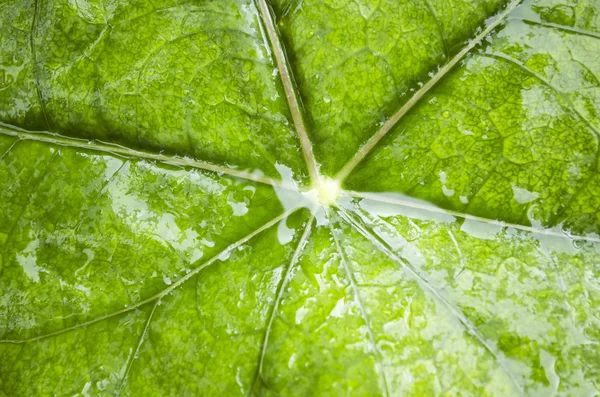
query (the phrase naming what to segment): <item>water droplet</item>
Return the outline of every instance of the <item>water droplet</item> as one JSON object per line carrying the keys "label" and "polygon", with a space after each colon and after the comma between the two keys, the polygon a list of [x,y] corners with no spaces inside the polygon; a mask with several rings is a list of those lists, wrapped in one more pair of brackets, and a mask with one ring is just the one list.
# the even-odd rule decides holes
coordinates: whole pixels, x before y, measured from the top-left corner
{"label": "water droplet", "polygon": [[448,111],[444,111],[442,114],[442,115],[444,118],[448,118],[450,117],[450,113]]}

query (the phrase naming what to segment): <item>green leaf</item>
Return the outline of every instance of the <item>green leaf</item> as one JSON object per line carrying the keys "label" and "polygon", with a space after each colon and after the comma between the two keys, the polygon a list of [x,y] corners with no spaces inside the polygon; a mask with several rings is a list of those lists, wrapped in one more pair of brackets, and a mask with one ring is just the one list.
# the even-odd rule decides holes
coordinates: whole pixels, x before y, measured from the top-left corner
{"label": "green leaf", "polygon": [[600,6],[596,0],[428,0],[424,1],[348,0],[183,0],[4,0],[0,10],[0,396],[91,395],[340,396],[593,396],[600,393]]}

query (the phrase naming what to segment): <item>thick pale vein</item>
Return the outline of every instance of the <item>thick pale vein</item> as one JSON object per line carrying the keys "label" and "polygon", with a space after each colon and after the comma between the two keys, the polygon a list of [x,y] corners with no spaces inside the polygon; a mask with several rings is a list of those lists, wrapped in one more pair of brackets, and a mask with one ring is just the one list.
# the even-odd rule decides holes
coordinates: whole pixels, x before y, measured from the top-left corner
{"label": "thick pale vein", "polygon": [[20,140],[17,140],[11,144],[0,156],[0,160],[2,160],[5,156],[11,152],[11,151],[16,145],[19,141]]}
{"label": "thick pale vein", "polygon": [[271,11],[269,6],[265,0],[257,0],[260,11],[266,30],[267,35],[271,44],[274,54],[276,62],[282,81],[290,111],[298,134],[304,156],[307,163],[309,174],[313,182],[316,182],[319,178],[318,170],[304,122],[297,94],[294,87],[293,79],[286,57],[285,53],[272,17]]}
{"label": "thick pale vein", "polygon": [[262,343],[261,350],[258,361],[258,366],[253,385],[248,391],[247,396],[251,395],[258,382],[262,377],[263,366],[273,322],[278,312],[279,306],[286,288],[290,281],[291,281],[292,271],[298,261],[304,247],[310,234],[314,219],[314,215],[309,218],[309,219],[291,260],[285,271],[277,290],[275,298],[269,316]]}
{"label": "thick pale vein", "polygon": [[27,140],[47,143],[62,146],[103,152],[131,157],[158,161],[163,163],[180,166],[195,168],[214,172],[220,174],[224,174],[281,188],[296,190],[296,187],[258,174],[225,167],[210,163],[198,161],[187,157],[174,157],[137,150],[114,144],[109,144],[94,140],[88,140],[66,137],[51,133],[33,132],[14,130],[0,126],[0,135],[4,135],[16,137],[22,140]]}
{"label": "thick pale vein", "polygon": [[71,331],[77,329],[85,327],[98,322],[136,309],[146,304],[159,300],[183,284],[197,274],[214,263],[229,252],[244,244],[257,235],[271,227],[299,209],[292,209],[274,218],[239,240],[233,243],[223,250],[201,265],[195,268],[191,271],[174,282],[168,287],[156,294],[148,298],[142,300],[132,305],[122,309],[67,328],[44,335],[22,340],[0,340],[0,343],[26,343],[44,339]]}
{"label": "thick pale vein", "polygon": [[[508,15],[522,0],[513,0],[490,24],[447,63],[404,104],[355,154],[336,176],[337,180],[343,180],[426,94],[475,47],[506,19],[519,19],[525,22],[558,29],[599,39],[600,34],[557,24],[532,21]],[[62,146],[97,151],[211,171],[273,186],[296,190],[296,188],[264,176],[185,158],[165,156],[100,142],[69,138],[54,134],[12,130],[0,126],[0,135],[12,136],[24,140],[36,141]],[[128,358],[118,392],[120,394],[136,357],[146,337],[156,309],[161,299],[222,257],[226,253],[235,249],[291,214],[295,209],[280,215],[234,243],[157,294],[121,310],[48,334],[24,340],[0,340],[0,343],[23,343],[17,362],[27,343],[75,330],[136,309],[155,302],[134,350]],[[489,351],[510,378],[521,395],[522,389],[507,366],[505,357],[479,330],[467,317],[432,285],[426,276],[391,249],[388,245],[340,206],[341,217],[417,281],[423,289],[430,292],[436,301],[443,303],[465,329],[471,335]],[[292,73],[274,21],[267,0],[256,0],[271,45],[286,95],[287,100],[311,179],[315,182],[319,180],[318,168],[304,122],[298,95],[295,89]],[[508,227],[532,233],[586,241],[600,242],[600,237],[596,235],[580,236],[568,236],[558,228],[544,229],[494,220],[375,193],[345,191],[343,195],[442,214],[502,227]],[[294,268],[310,235],[315,217],[311,217],[308,222],[281,280],[269,315],[259,358],[254,387],[261,377],[271,329],[285,290],[292,277]],[[361,314],[367,326],[370,346],[377,359],[378,372],[382,375],[385,395],[389,395],[385,374],[372,330],[354,278],[341,243],[330,225],[333,238]],[[571,102],[569,98],[555,87],[545,78],[527,67],[521,62],[503,54],[490,53],[484,55],[513,63],[550,87],[566,100],[582,120],[600,137],[600,131]],[[34,71],[36,67],[34,44],[34,31],[38,17],[39,0],[35,0],[35,7],[29,40],[31,47]],[[35,72],[35,87],[43,116],[48,127],[49,123],[39,85],[38,76]],[[452,232],[447,229],[460,257],[461,265],[465,265],[461,250]],[[430,4],[425,0],[436,20],[445,46],[445,40],[441,25]],[[98,43],[105,31],[103,30],[100,37],[92,44],[92,48]],[[11,151],[17,140],[1,157]],[[561,277],[561,287],[564,291],[564,282]]]}
{"label": "thick pale vein", "polygon": [[447,63],[439,69],[437,73],[418,90],[366,143],[362,145],[356,153],[344,166],[336,175],[336,179],[343,181],[351,172],[371,151],[377,144],[399,121],[410,110],[457,64],[475,47],[489,34],[503,22],[511,11],[520,4],[521,0],[513,0],[505,9],[494,18],[494,20],[473,39],[456,55]]}
{"label": "thick pale vein", "polygon": [[330,231],[333,237],[336,249],[340,255],[340,259],[353,293],[355,302],[359,309],[361,316],[365,322],[367,330],[369,342],[369,346],[376,359],[377,373],[380,374],[383,393],[386,397],[390,395],[384,368],[382,362],[381,353],[378,349],[372,327],[363,303],[360,294],[354,275],[349,266],[347,258],[333,228],[332,222],[330,220],[329,225]]}
{"label": "thick pale vein", "polygon": [[423,290],[429,292],[435,300],[443,304],[448,310],[459,322],[464,327],[468,334],[472,336],[489,352],[511,380],[519,395],[523,395],[523,390],[506,364],[506,360],[502,352],[497,350],[496,348],[465,315],[459,308],[455,306],[445,297],[438,292],[425,276],[424,276],[404,259],[396,255],[390,247],[371,232],[360,224],[340,206],[338,206],[342,217],[389,258],[400,266],[406,273],[410,277],[417,281]]}
{"label": "thick pale vein", "polygon": [[387,196],[379,193],[367,193],[344,190],[343,194],[349,197],[366,199],[387,204],[391,204],[414,209],[423,210],[434,213],[442,214],[473,221],[484,223],[501,227],[507,227],[532,233],[576,240],[595,242],[600,242],[600,236],[596,235],[592,235],[576,236],[568,235],[557,227],[545,229],[505,222],[445,209],[434,206]]}

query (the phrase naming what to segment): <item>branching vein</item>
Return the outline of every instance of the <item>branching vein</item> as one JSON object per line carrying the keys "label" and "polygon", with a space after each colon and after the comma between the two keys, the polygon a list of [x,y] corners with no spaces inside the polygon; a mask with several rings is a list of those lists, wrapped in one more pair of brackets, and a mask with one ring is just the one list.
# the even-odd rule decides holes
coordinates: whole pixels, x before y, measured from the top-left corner
{"label": "branching vein", "polygon": [[540,74],[532,70],[520,61],[505,54],[493,52],[494,53],[487,53],[482,55],[506,62],[518,67],[550,88],[558,95],[564,99],[569,104],[572,111],[573,111],[594,131],[597,145],[598,147],[598,137],[600,137],[600,131],[598,127],[593,124],[590,120],[585,117],[573,103],[570,98],[557,87],[553,85],[550,81]]}
{"label": "branching vein", "polygon": [[484,223],[501,227],[511,228],[537,234],[546,235],[554,237],[558,237],[592,242],[600,242],[600,236],[595,235],[575,236],[570,236],[559,230],[551,229],[544,229],[501,221],[445,209],[422,203],[391,197],[383,194],[373,193],[366,193],[346,190],[342,193],[349,197],[358,198],[415,209],[427,211],[433,213],[448,215],[458,218]]}
{"label": "branching vein", "polygon": [[410,110],[455,66],[475,47],[489,34],[502,23],[513,9],[518,6],[521,0],[513,0],[496,18],[447,63],[426,83],[380,128],[366,143],[362,145],[356,153],[344,166],[339,172],[335,178],[341,181],[345,179],[351,172],[371,151],[377,144],[400,120]]}
{"label": "branching vein", "polygon": [[145,339],[149,329],[150,324],[152,320],[156,309],[160,302],[161,301],[157,299],[149,315],[134,351],[131,352],[128,358],[125,371],[121,380],[119,390],[118,388],[117,396],[120,396],[125,385],[125,383],[134,361],[138,355],[141,347]]}
{"label": "branching vein", "polygon": [[332,222],[329,223],[331,233],[333,237],[336,249],[340,255],[342,264],[348,280],[352,289],[355,301],[359,309],[362,318],[366,325],[369,341],[369,346],[376,358],[377,372],[381,375],[382,390],[385,397],[390,395],[387,381],[380,351],[377,346],[376,341],[369,317],[368,316],[361,298],[359,290],[353,273],[348,264],[347,258],[333,227]]}
{"label": "branching vein", "polygon": [[104,152],[131,157],[158,161],[163,163],[180,166],[189,167],[210,171],[273,186],[292,190],[296,190],[295,187],[267,177],[259,174],[234,169],[217,165],[211,163],[198,161],[187,157],[174,157],[133,149],[118,145],[61,136],[53,133],[32,132],[8,129],[8,128],[0,126],[0,135],[4,135],[16,137],[22,140],[28,140],[47,143],[67,147]]}
{"label": "branching vein", "polygon": [[434,299],[444,305],[448,310],[459,322],[464,327],[465,331],[481,344],[493,357],[511,380],[519,395],[523,395],[523,391],[521,386],[516,379],[514,375],[507,365],[506,360],[502,352],[497,350],[493,343],[489,341],[462,311],[454,305],[433,286],[430,281],[403,258],[396,255],[390,247],[358,222],[341,207],[338,207],[340,213],[345,220],[389,258],[400,266],[405,272],[410,277],[417,281],[421,287],[425,292],[429,292]]}
{"label": "branching vein", "polygon": [[276,224],[293,213],[298,209],[292,209],[274,218],[257,229],[239,240],[233,243],[204,263],[194,269],[174,282],[168,287],[156,294],[148,298],[142,300],[132,305],[122,309],[67,328],[51,333],[27,339],[19,340],[0,340],[0,343],[26,343],[48,338],[54,336],[91,325],[98,322],[129,312],[147,304],[159,300],[170,293],[189,280],[194,276],[221,258],[227,253],[232,251],[238,247],[244,244],[254,237]]}
{"label": "branching vein", "polygon": [[575,27],[567,26],[554,23],[544,22],[531,20],[518,17],[509,17],[508,20],[520,20],[528,24],[537,25],[557,29],[572,33],[578,34],[600,39],[600,33],[595,32]]}
{"label": "branching vein", "polygon": [[450,54],[450,52],[447,41],[446,35],[444,31],[443,26],[435,10],[431,4],[430,0],[425,0],[425,4],[437,24],[440,36],[444,49],[444,54],[446,58],[448,58]]}
{"label": "branching vein", "polygon": [[283,47],[273,20],[270,8],[266,0],[257,0],[261,16],[265,26],[267,35],[271,44],[276,62],[282,81],[288,104],[299,138],[304,156],[307,163],[309,174],[313,182],[319,179],[316,161],[312,152],[311,144],[305,126],[297,94],[295,90],[293,79],[286,57]]}
{"label": "branching vein", "polygon": [[263,366],[273,322],[278,312],[279,305],[283,297],[284,292],[291,279],[293,273],[292,271],[298,261],[303,249],[310,234],[312,226],[314,220],[314,216],[311,216],[299,241],[291,261],[286,269],[281,281],[278,287],[273,305],[270,312],[262,343],[261,352],[258,361],[258,367],[255,379],[253,383],[253,387],[249,390],[247,396],[251,395],[258,382],[262,377]]}

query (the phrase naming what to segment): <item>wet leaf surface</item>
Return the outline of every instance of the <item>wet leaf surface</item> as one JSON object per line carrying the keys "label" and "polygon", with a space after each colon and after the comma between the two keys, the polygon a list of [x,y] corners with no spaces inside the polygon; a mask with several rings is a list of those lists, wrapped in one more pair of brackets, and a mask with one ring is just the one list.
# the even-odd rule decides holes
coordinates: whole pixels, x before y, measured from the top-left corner
{"label": "wet leaf surface", "polygon": [[593,0],[559,0],[295,1],[6,0],[0,8],[0,396],[58,395],[431,396],[596,396],[600,391],[600,167],[598,160],[600,125],[600,4]]}

